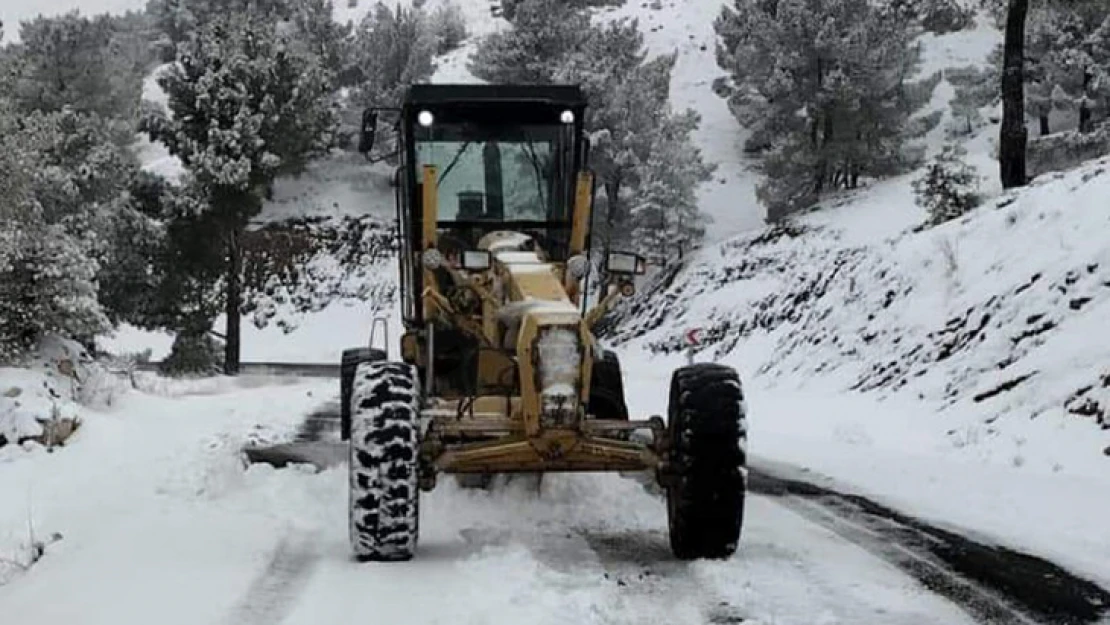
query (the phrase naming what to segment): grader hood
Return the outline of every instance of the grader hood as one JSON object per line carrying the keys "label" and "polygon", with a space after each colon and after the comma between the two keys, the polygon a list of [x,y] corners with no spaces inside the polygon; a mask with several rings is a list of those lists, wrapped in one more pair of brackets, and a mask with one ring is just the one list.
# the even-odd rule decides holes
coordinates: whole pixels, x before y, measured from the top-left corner
{"label": "grader hood", "polygon": [[520,387],[526,434],[535,436],[542,428],[575,426],[583,415],[589,392],[589,384],[593,355],[593,338],[578,307],[571,299],[565,286],[564,269],[555,263],[545,262],[538,252],[522,250],[528,246],[526,234],[511,232],[495,232],[483,239],[478,246],[492,255],[495,288],[504,299],[496,314],[504,330],[503,344],[516,352],[521,374]]}

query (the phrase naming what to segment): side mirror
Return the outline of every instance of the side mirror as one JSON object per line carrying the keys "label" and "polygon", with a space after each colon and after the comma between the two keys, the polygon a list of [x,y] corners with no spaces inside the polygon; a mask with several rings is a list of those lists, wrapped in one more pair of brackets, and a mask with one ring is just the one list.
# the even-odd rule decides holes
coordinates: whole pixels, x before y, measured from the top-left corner
{"label": "side mirror", "polygon": [[377,124],[378,120],[378,111],[374,109],[368,109],[363,112],[358,149],[361,154],[369,154],[373,148],[376,137]]}
{"label": "side mirror", "polygon": [[630,276],[643,275],[646,271],[646,261],[641,255],[627,252],[610,252],[607,257],[606,268],[607,273],[618,276]]}

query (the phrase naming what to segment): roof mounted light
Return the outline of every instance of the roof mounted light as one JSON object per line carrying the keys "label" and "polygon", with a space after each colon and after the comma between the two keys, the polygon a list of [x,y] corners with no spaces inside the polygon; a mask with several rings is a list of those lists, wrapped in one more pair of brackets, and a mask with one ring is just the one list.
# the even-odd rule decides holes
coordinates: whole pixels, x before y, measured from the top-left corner
{"label": "roof mounted light", "polygon": [[417,117],[418,124],[424,127],[430,127],[434,121],[434,117],[432,113],[428,110],[424,110],[419,113]]}
{"label": "roof mounted light", "polygon": [[572,124],[575,120],[575,116],[574,112],[568,109],[563,111],[560,116],[560,121],[564,124]]}

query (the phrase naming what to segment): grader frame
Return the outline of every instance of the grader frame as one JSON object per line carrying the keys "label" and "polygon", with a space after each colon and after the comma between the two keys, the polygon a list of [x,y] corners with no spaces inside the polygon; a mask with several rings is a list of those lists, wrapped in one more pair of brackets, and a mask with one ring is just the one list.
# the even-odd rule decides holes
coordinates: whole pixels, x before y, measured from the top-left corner
{"label": "grader frame", "polygon": [[[351,538],[356,554],[369,559],[408,559],[415,550],[417,490],[434,490],[439,474],[649,471],[674,496],[689,479],[689,462],[672,441],[677,431],[659,416],[630,421],[617,356],[601,348],[591,329],[618,298],[635,293],[634,279],[645,271],[642,256],[609,251],[599,272],[592,271],[590,233],[595,179],[587,166],[589,145],[583,125],[586,101],[578,86],[417,85],[409,89],[396,124],[396,197],[400,253],[400,292],[404,327],[398,363],[385,363],[385,352],[364,348],[344,355],[343,432],[351,447]],[[672,545],[677,553],[695,556],[732,553],[739,533],[739,510],[726,511],[724,536],[709,550],[675,546],[675,513],[671,505]],[[742,397],[723,410],[743,437]],[[590,276],[604,275],[598,301],[589,306]],[[730,369],[718,382],[717,395],[733,397]],[[379,132],[364,127],[361,146],[368,154]],[[411,510],[390,523],[384,522],[387,510]]]}

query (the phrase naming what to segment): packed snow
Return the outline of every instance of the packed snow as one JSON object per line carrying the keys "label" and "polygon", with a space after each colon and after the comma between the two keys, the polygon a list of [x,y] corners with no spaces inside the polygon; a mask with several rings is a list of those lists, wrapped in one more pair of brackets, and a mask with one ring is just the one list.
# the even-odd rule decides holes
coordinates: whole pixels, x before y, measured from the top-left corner
{"label": "packed snow", "polygon": [[334,398],[334,380],[257,388],[226,388],[215,394],[173,396],[127,393],[113,409],[87,413],[87,423],[66,453],[21,453],[0,464],[0,488],[9,503],[0,508],[0,546],[10,559],[27,547],[29,517],[36,537],[53,537],[33,569],[0,588],[0,606],[7,622],[43,625],[158,622],[315,623],[363,616],[416,622],[518,620],[542,623],[565,622],[568,612],[580,623],[638,623],[653,617],[684,624],[731,618],[753,623],[966,623],[966,616],[873,557],[765,499],[751,500],[742,553],[729,562],[678,563],[669,557],[664,504],[633,481],[614,476],[549,475],[538,494],[523,483],[487,491],[462,491],[448,479],[422,502],[421,544],[416,561],[386,565],[361,565],[350,561],[346,530],[346,473],[343,467],[316,473],[296,467],[277,471],[266,465],[242,466],[238,447],[251,441],[286,439],[305,413]]}

